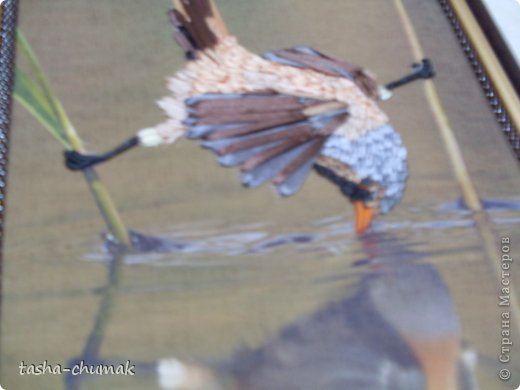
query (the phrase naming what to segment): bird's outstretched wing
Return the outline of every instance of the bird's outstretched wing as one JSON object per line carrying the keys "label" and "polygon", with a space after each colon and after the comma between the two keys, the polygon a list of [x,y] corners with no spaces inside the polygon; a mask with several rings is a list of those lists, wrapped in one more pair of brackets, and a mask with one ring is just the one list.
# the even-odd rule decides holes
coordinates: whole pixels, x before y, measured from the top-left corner
{"label": "bird's outstretched wing", "polygon": [[202,139],[201,146],[213,151],[218,157],[218,162],[225,166],[239,166],[242,172],[241,181],[244,186],[255,187],[271,180],[280,195],[289,196],[297,192],[303,184],[327,138],[348,119],[348,107],[335,101],[327,101],[280,94],[270,91],[260,91],[255,93],[231,94],[204,94],[187,99],[185,103],[189,114],[184,124],[188,129],[187,137],[194,139]]}
{"label": "bird's outstretched wing", "polygon": [[365,70],[359,66],[344,60],[339,59],[323,54],[312,48],[302,46],[299,46],[288,49],[282,49],[265,53],[262,57],[268,60],[286,65],[312,70],[329,76],[346,78],[352,81],[369,97],[375,100],[378,100],[378,85],[372,76]]}

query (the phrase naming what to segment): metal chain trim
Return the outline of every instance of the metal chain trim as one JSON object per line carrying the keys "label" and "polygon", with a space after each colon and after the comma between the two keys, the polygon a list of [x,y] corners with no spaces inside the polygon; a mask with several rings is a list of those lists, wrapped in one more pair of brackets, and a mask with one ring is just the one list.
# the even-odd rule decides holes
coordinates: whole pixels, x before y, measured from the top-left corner
{"label": "metal chain trim", "polygon": [[9,137],[9,129],[11,118],[11,102],[14,79],[14,70],[17,14],[18,0],[5,0],[0,6],[2,9],[2,16],[0,34],[0,251],[4,234],[4,221],[6,189]]}

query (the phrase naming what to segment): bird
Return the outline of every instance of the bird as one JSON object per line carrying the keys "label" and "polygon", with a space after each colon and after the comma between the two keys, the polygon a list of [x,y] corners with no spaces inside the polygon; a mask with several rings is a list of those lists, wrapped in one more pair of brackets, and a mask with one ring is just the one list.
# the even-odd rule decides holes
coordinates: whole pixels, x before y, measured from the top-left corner
{"label": "bird", "polygon": [[360,234],[365,232],[376,215],[388,213],[403,197],[408,176],[407,151],[400,136],[392,127],[387,116],[379,106],[379,102],[390,97],[394,89],[418,79],[428,79],[435,75],[429,58],[412,65],[412,72],[404,77],[383,86],[378,84],[370,71],[344,60],[334,58],[304,45],[258,55],[243,47],[228,30],[213,0],[173,0],[174,8],[167,13],[174,28],[174,38],[184,52],[187,62],[168,81],[169,95],[158,101],[158,106],[164,110],[167,119],[155,126],[143,129],[122,144],[103,154],[83,154],[76,151],[65,151],[65,165],[72,170],[81,170],[108,160],[136,146],[156,146],[173,143],[182,138],[197,140],[202,147],[211,151],[222,166],[240,168],[240,181],[244,187],[254,188],[270,181],[282,197],[292,196],[299,191],[312,169],[336,185],[354,206],[356,231]]}

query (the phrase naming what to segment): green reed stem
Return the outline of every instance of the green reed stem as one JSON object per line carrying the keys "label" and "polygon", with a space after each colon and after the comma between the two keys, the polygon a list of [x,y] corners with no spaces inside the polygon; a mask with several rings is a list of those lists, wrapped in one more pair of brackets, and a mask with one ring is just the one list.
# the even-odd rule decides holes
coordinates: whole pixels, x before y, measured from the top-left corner
{"label": "green reed stem", "polygon": [[83,173],[98,207],[111,233],[119,243],[129,248],[131,245],[130,239],[128,231],[108,191],[100,179],[96,171],[91,167],[83,170]]}
{"label": "green reed stem", "polygon": [[[59,99],[57,98],[32,48],[22,32],[18,30],[17,38],[18,48],[27,61],[34,80],[18,69],[15,85],[14,94],[15,99],[33,115],[39,123],[43,126],[69,150],[84,152],[83,144]],[[131,245],[128,231],[108,191],[93,168],[87,168],[83,173],[98,208],[110,232],[119,243],[129,248]]]}

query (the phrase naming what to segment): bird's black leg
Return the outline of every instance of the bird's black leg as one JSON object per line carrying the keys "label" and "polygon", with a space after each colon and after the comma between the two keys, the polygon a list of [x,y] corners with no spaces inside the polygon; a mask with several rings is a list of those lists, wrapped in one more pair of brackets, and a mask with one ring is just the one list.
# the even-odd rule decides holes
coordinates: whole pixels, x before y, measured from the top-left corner
{"label": "bird's black leg", "polygon": [[423,59],[421,63],[416,63],[412,65],[413,72],[408,75],[402,78],[389,83],[385,85],[385,89],[391,90],[407,84],[413,81],[420,79],[426,79],[434,77],[435,73],[434,72],[432,62],[428,59]]}
{"label": "bird's black leg", "polygon": [[103,154],[95,155],[87,155],[74,151],[69,150],[64,152],[65,161],[65,165],[68,169],[76,171],[77,170],[82,170],[97,164],[107,161],[128,150],[138,145],[139,141],[138,137],[134,136],[115,148]]}

